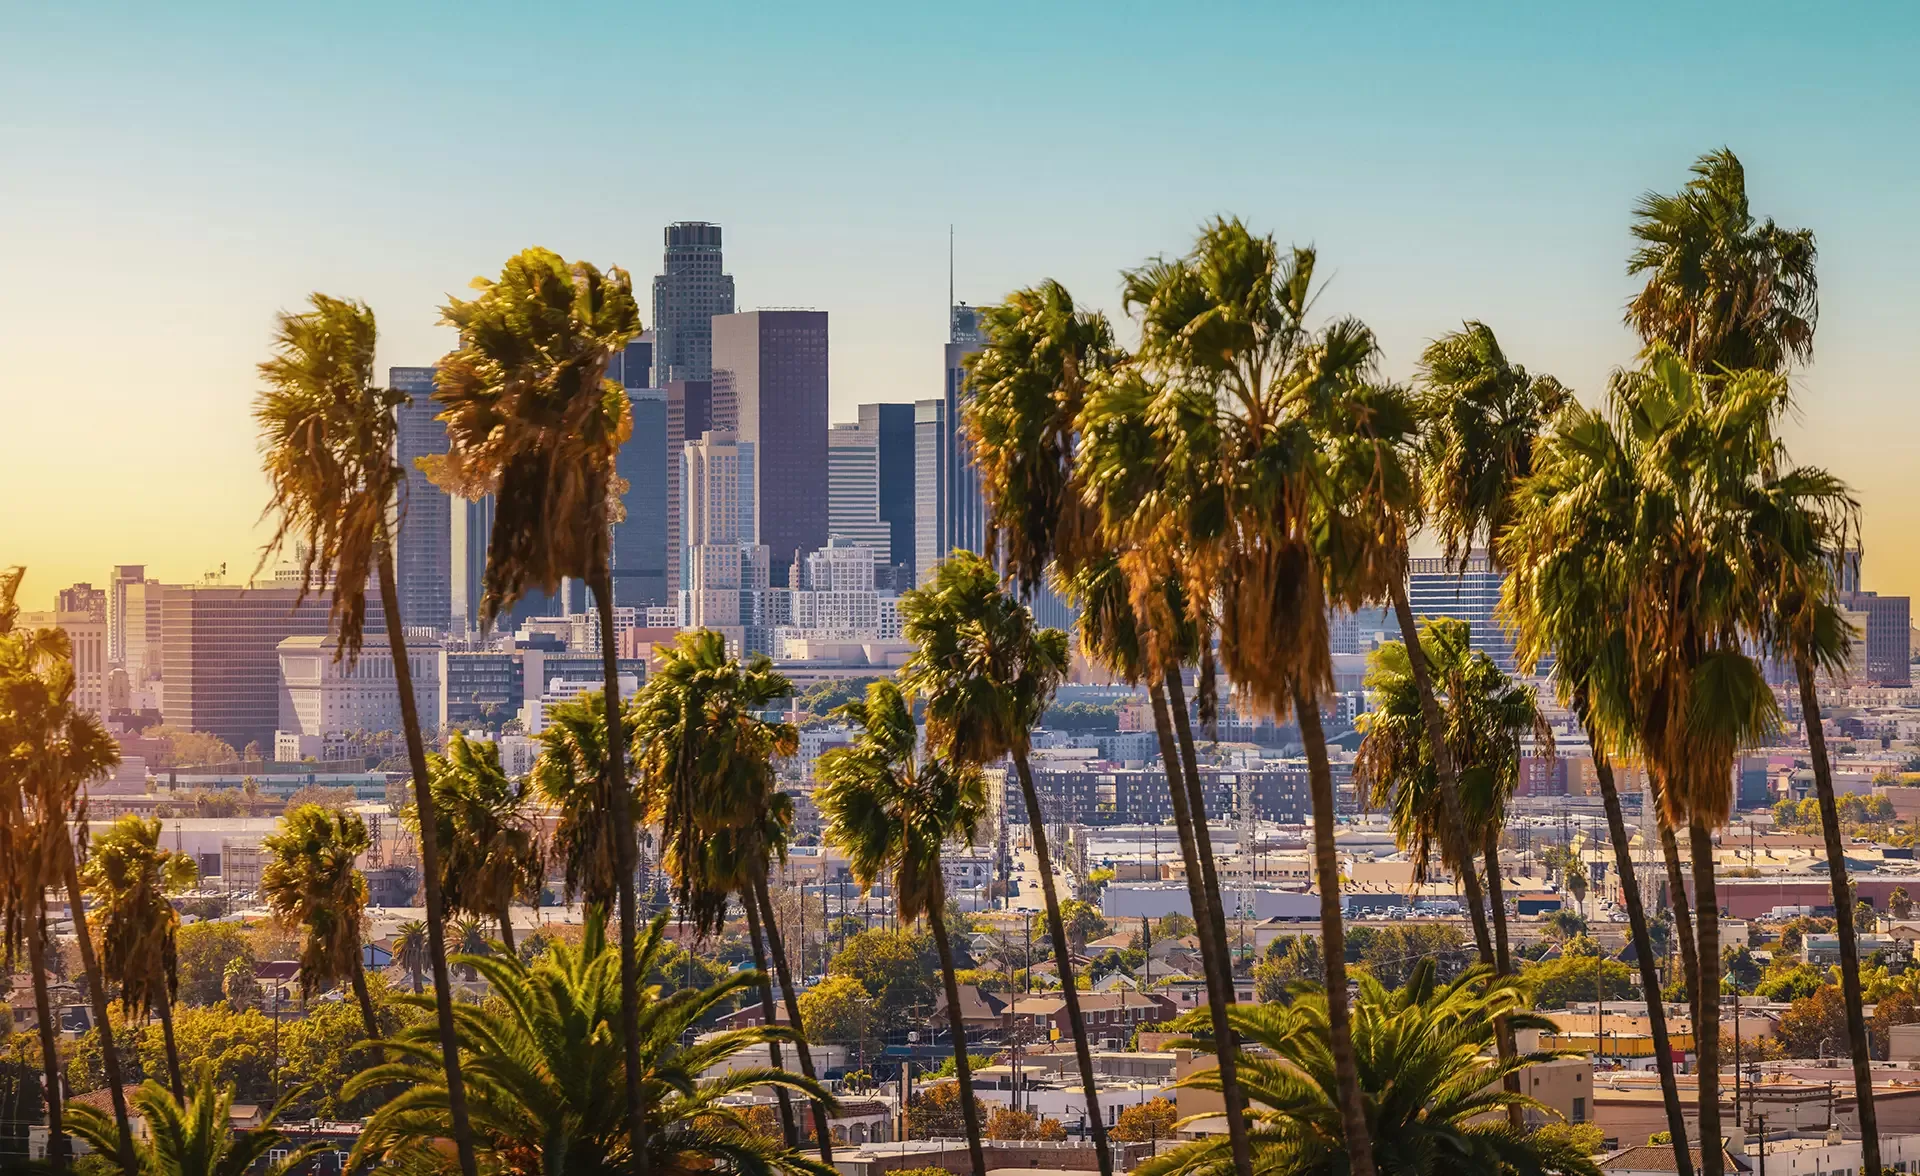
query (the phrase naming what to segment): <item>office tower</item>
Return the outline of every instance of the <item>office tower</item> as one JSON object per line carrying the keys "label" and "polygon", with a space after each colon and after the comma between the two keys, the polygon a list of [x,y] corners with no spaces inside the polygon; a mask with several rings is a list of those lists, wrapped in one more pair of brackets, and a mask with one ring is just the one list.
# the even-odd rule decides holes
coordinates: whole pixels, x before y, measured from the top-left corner
{"label": "office tower", "polygon": [[628,483],[623,499],[624,518],[613,526],[611,557],[614,605],[639,608],[668,602],[667,535],[668,496],[667,397],[662,390],[629,387],[632,433],[619,452],[616,465],[618,475]]}
{"label": "office tower", "polygon": [[1412,612],[1420,619],[1446,617],[1469,622],[1471,647],[1487,654],[1504,672],[1514,673],[1514,641],[1495,615],[1505,574],[1494,569],[1485,551],[1470,552],[1463,571],[1455,562],[1440,558],[1418,558],[1409,560],[1408,592]]}
{"label": "office tower", "polygon": [[822,311],[778,310],[721,315],[713,320],[713,391],[716,428],[726,428],[721,404],[731,403],[739,441],[752,445],[756,464],[754,516],[758,525],[757,541],[769,548],[777,586],[785,586],[788,569],[799,554],[825,546],[827,539],[828,315]]}
{"label": "office tower", "polygon": [[681,556],[685,586],[679,594],[681,626],[722,630],[737,645],[745,645],[748,627],[755,625],[757,596],[770,585],[768,548],[755,542],[755,447],[730,433],[710,432],[684,446],[682,456],[683,511],[687,542]]}
{"label": "office tower", "polygon": [[145,565],[115,565],[108,589],[107,613],[109,658],[112,663],[123,666],[127,664],[128,592],[129,585],[145,582]]}
{"label": "office tower", "polygon": [[[162,588],[163,667],[162,716],[172,727],[213,733],[241,752],[252,742],[271,749],[279,715],[280,673],[278,646],[291,636],[325,636],[329,630],[329,601],[324,594],[312,595],[296,607],[299,592],[294,586],[248,587],[170,585]],[[377,617],[381,605],[375,594],[369,593],[368,614]]]}
{"label": "office tower", "polygon": [[915,411],[913,403],[880,403],[859,406],[859,423],[877,437],[879,514],[890,531],[890,555],[894,570],[892,577],[884,577],[893,587],[906,588],[916,584],[913,571],[916,557],[916,466]]}
{"label": "office tower", "polygon": [[104,625],[108,620],[108,593],[102,589],[95,589],[90,583],[81,582],[56,592],[56,611],[63,613],[83,614],[97,619]]}
{"label": "office tower", "polygon": [[948,459],[951,437],[946,425],[947,417],[945,399],[926,399],[914,402],[915,440],[915,535],[914,582],[919,585],[929,579],[935,566],[948,552],[942,544],[945,536]]}
{"label": "office tower", "polygon": [[108,712],[108,674],[110,668],[106,592],[82,583],[56,592],[56,609],[49,611],[21,611],[14,622],[22,630],[59,628],[68,638],[74,680],[73,700],[78,708],[105,719]]}
{"label": "office tower", "polygon": [[968,398],[964,359],[985,346],[981,311],[963,303],[950,307],[950,338],[944,349],[944,399],[948,437],[946,510],[947,516],[940,549],[943,555],[955,549],[984,552],[984,504],[978,472],[965,435],[964,407]]}
{"label": "office tower", "polygon": [[127,670],[130,685],[137,687],[159,676],[162,668],[162,593],[158,580],[131,580],[124,585],[124,613],[122,663]]}
{"label": "office tower", "polygon": [[1865,590],[1862,579],[1863,549],[1854,548],[1844,552],[1839,561],[1839,594],[1842,607],[1858,615],[1851,619],[1859,630],[1858,677],[1869,683],[1882,686],[1906,687],[1911,684],[1910,656],[1911,638],[1910,598],[1903,596],[1885,596]]}
{"label": "office tower", "polygon": [[494,513],[494,498],[489,494],[477,499],[450,502],[451,525],[450,544],[450,604],[451,622],[454,628],[470,633],[478,631],[480,602],[484,589],[484,575]]}
{"label": "office tower", "polygon": [[[313,738],[362,732],[396,732],[404,727],[392,652],[386,634],[368,631],[358,658],[352,663],[336,659],[338,639],[326,633],[289,636],[275,647],[280,674],[275,749],[287,743],[287,736]],[[418,714],[429,720],[441,713],[440,680],[441,647],[435,642],[412,641],[406,645]]]}
{"label": "office tower", "polygon": [[682,519],[683,495],[681,479],[685,444],[714,429],[711,407],[711,385],[709,381],[674,380],[664,383],[666,402],[667,498],[666,532],[667,584],[671,595],[684,587],[681,570],[681,553],[685,544]]}
{"label": "office tower", "polygon": [[402,622],[408,626],[445,630],[453,622],[452,503],[449,495],[433,484],[417,464],[417,458],[446,454],[449,444],[444,424],[437,419],[441,406],[432,399],[435,369],[428,367],[394,367],[389,369],[389,386],[410,396],[412,400],[398,409],[396,449],[405,476],[399,492],[400,508],[395,570]]}
{"label": "office tower", "polygon": [[830,540],[837,537],[873,550],[875,562],[885,565],[891,562],[891,528],[880,517],[879,457],[877,433],[858,422],[832,425],[829,435],[829,480],[828,495]]}
{"label": "office tower", "polygon": [[624,349],[610,357],[607,378],[627,389],[655,387],[652,381],[654,342],[655,338],[654,332],[643,332],[639,337],[629,342]]}
{"label": "office tower", "polygon": [[712,370],[712,318],[735,312],[734,278],[723,272],[722,226],[705,222],[681,222],[666,226],[663,272],[654,279],[653,310],[656,380],[660,386],[676,380],[708,380]]}

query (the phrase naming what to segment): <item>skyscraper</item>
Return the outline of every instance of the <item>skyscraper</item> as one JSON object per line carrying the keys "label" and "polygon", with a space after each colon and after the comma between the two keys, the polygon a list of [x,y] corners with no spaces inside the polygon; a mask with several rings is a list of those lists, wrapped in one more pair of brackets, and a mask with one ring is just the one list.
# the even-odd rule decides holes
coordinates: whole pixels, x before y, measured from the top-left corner
{"label": "skyscraper", "polygon": [[945,399],[933,398],[914,401],[915,535],[914,584],[924,583],[948,550],[942,543],[947,533],[946,512],[951,434],[948,427]]}
{"label": "skyscraper", "polygon": [[639,608],[668,602],[667,560],[668,466],[666,393],[657,389],[628,388],[632,418],[632,433],[617,457],[617,473],[629,484],[623,498],[624,518],[612,528],[612,572],[614,605]]}
{"label": "skyscraper", "polygon": [[1409,560],[1408,589],[1411,611],[1421,620],[1444,617],[1467,621],[1470,627],[1470,647],[1487,654],[1505,673],[1515,672],[1514,641],[1495,615],[1505,575],[1494,568],[1484,550],[1470,553],[1463,571],[1457,564],[1442,558],[1417,558]]}
{"label": "skyscraper", "polygon": [[916,466],[915,411],[913,403],[883,403],[859,405],[860,426],[871,431],[877,438],[879,514],[890,530],[890,550],[894,573],[891,586],[903,589],[915,585],[914,568],[917,553],[916,534]]}
{"label": "skyscraper", "polygon": [[758,542],[768,547],[776,586],[786,586],[787,572],[797,555],[826,546],[828,526],[828,315],[823,311],[767,310],[717,316],[713,321],[713,389],[716,428],[726,428],[720,405],[732,404],[738,439],[753,446],[756,465],[754,514],[758,527]]}
{"label": "skyscraper", "polygon": [[436,419],[441,407],[433,401],[434,369],[430,367],[392,367],[389,372],[389,386],[411,396],[412,400],[398,409],[397,455],[406,477],[400,489],[400,521],[396,551],[396,578],[402,622],[408,626],[445,630],[453,621],[451,497],[430,481],[415,459],[446,454],[449,444],[444,424]]}
{"label": "skyscraper", "polygon": [[56,592],[56,610],[63,613],[83,614],[96,619],[104,626],[108,616],[108,593],[104,590],[94,588],[89,582],[81,582]]}
{"label": "skyscraper", "polygon": [[684,446],[682,454],[683,516],[688,544],[681,554],[685,584],[679,595],[681,625],[722,630],[737,646],[746,642],[746,629],[755,624],[756,593],[763,594],[769,583],[768,548],[755,542],[755,446],[728,432],[710,432]]}
{"label": "skyscraper", "polygon": [[145,582],[145,565],[115,565],[108,590],[107,610],[109,659],[115,664],[127,666],[127,638],[129,626],[128,591],[130,585]]}
{"label": "skyscraper", "polygon": [[890,563],[891,529],[880,517],[879,454],[877,433],[860,423],[833,424],[829,434],[829,535],[873,550],[875,564],[884,565]]}
{"label": "skyscraper", "polygon": [[[946,512],[945,528],[940,545],[942,555],[955,549],[984,552],[984,505],[979,476],[965,434],[964,411],[966,400],[964,359],[984,347],[985,340],[980,310],[963,303],[950,307],[950,336],[944,350],[944,403],[948,436]],[[921,568],[918,573],[924,577],[929,569]]]}
{"label": "skyscraper", "polygon": [[664,383],[666,403],[667,498],[666,533],[667,585],[671,594],[685,587],[681,572],[681,553],[684,545],[683,526],[682,454],[687,443],[714,429],[711,407],[711,382],[704,380],[674,380]]}
{"label": "skyscraper", "polygon": [[[279,715],[280,670],[278,645],[289,636],[326,634],[329,630],[329,602],[325,594],[311,595],[296,608],[296,587],[167,586],[162,590],[163,668],[162,715],[167,724],[183,729],[212,732],[239,751],[253,741],[271,749]],[[368,615],[378,617],[380,606],[375,594],[369,593]]]}
{"label": "skyscraper", "polygon": [[736,305],[733,277],[723,272],[722,228],[708,222],[678,222],[665,228],[663,272],[654,279],[653,300],[656,382],[663,386],[673,380],[709,380],[712,368],[712,317],[732,314]]}

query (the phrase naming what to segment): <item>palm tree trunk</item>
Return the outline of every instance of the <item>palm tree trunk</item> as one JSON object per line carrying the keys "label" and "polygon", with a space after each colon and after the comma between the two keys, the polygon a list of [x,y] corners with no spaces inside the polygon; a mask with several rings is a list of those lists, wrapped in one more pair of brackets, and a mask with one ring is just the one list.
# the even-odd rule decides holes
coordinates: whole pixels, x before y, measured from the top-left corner
{"label": "palm tree trunk", "polygon": [[615,840],[621,944],[622,1030],[625,1048],[625,1082],[631,1147],[641,1176],[649,1172],[648,1135],[640,1085],[641,1065],[639,1035],[638,975],[636,958],[637,902],[635,887],[637,848],[625,760],[625,742],[622,729],[617,653],[610,571],[602,557],[602,565],[594,570],[593,592],[598,615],[603,666],[605,715],[607,732],[605,762],[609,785],[611,818],[619,835]]}
{"label": "palm tree trunk", "polygon": [[[1224,957],[1213,937],[1213,928],[1201,918],[1208,905],[1194,830],[1195,823],[1167,698],[1166,685],[1178,682],[1178,667],[1168,669],[1160,680],[1149,681],[1149,694],[1169,785],[1169,791],[1184,864],[1190,903],[1200,942],[1213,1037],[1217,1044],[1233,1041],[1228,1010],[1232,992],[1231,976],[1222,977]],[[1246,1127],[1245,1105],[1237,1079],[1236,1057],[1231,1049],[1216,1045],[1223,1096],[1236,1176],[1252,1176],[1251,1146]]]}
{"label": "palm tree trunk", "polygon": [[[795,1044],[804,1077],[818,1080],[806,1034],[784,944],[771,903],[764,863],[754,877],[755,897],[761,906],[764,918],[764,931],[780,984],[789,1019],[798,1037]],[[832,1166],[831,1135],[826,1109],[817,1099],[811,1105],[822,1163]]]}
{"label": "palm tree trunk", "polygon": [[[755,963],[759,976],[757,987],[764,1024],[771,1029],[777,1023],[769,978],[770,974],[757,905],[752,894],[743,892],[740,896],[745,910]],[[788,1091],[783,1087],[775,1087],[782,1125],[783,1139],[788,1148],[798,1147],[798,1136]],[[769,1041],[769,1062],[775,1069],[784,1067],[778,1043]]]}
{"label": "palm tree trunk", "polygon": [[[1487,893],[1491,912],[1496,954],[1495,969],[1498,976],[1512,975],[1512,967],[1498,847],[1499,826],[1489,821],[1483,831],[1483,852],[1487,873]],[[1517,1052],[1508,1018],[1500,1017],[1495,1020],[1495,1037],[1497,1053],[1502,1063],[1511,1060]],[[1515,1131],[1523,1130],[1525,1125],[1524,1109],[1516,1104],[1508,1108],[1509,1124]],[[1511,1094],[1521,1094],[1520,1074],[1514,1071],[1504,1076],[1503,1086]],[[1473,873],[1470,862],[1466,873]]]}
{"label": "palm tree trunk", "polygon": [[[1050,937],[1053,943],[1062,986],[1062,991],[1082,1078],[1083,1094],[1101,1176],[1112,1176],[1112,1159],[1104,1120],[1099,1109],[1097,1086],[1084,1019],[1078,997],[1072,950],[1065,931],[1052,871],[1044,820],[1033,779],[1028,755],[1024,746],[1016,745],[1012,756],[1021,785],[1043,889]],[[932,913],[936,923],[944,918],[944,910]],[[939,887],[944,895],[944,879]]]}
{"label": "palm tree trunk", "polygon": [[944,918],[945,892],[944,879],[937,867],[933,878],[937,910],[928,913],[940,962],[954,1052],[961,1108],[967,1135],[972,1176],[986,1176],[979,1111],[971,1082],[971,1069],[955,971],[954,958]]}
{"label": "palm tree trunk", "polygon": [[157,1009],[163,1033],[163,1042],[170,1089],[179,1103],[185,1105],[184,1089],[172,1015],[172,994],[162,968],[162,974],[157,978],[161,993]]}
{"label": "palm tree trunk", "polygon": [[503,947],[507,956],[517,958],[517,949],[514,937],[511,919],[511,907],[508,903],[502,907],[498,917]]}
{"label": "palm tree trunk", "polygon": [[1417,621],[1412,612],[1404,579],[1394,576],[1392,583],[1392,603],[1401,629],[1442,796],[1445,833],[1453,843],[1452,860],[1469,864],[1459,872],[1481,963],[1496,967],[1495,949],[1490,938],[1484,898],[1477,873],[1471,867],[1471,841],[1459,794],[1457,776],[1424,650],[1419,640]]}
{"label": "palm tree trunk", "polygon": [[1676,836],[1672,828],[1656,818],[1662,841],[1662,850],[1668,875],[1670,899],[1674,915],[1674,929],[1681,956],[1688,1004],[1693,1014],[1697,1045],[1699,1034],[1699,962],[1696,954],[1697,946],[1683,867],[1679,857]]}
{"label": "palm tree trunk", "polygon": [[[444,932],[445,911],[437,834],[437,818],[428,775],[422,729],[400,613],[391,542],[385,535],[375,545],[382,606],[413,784],[422,868],[429,960],[435,983],[437,1028],[447,1086],[451,1132],[455,1142],[462,1176],[477,1176],[477,1162],[474,1151],[452,1007],[453,1000]],[[414,988],[418,992],[418,971]]]}
{"label": "palm tree trunk", "polygon": [[1348,1171],[1354,1176],[1374,1176],[1375,1168],[1352,1040],[1343,921],[1342,892],[1334,834],[1334,792],[1319,711],[1315,702],[1296,690],[1295,707],[1309,765],[1310,794],[1313,808],[1315,871],[1320,900],[1330,1044],[1349,1161]]}
{"label": "palm tree trunk", "polygon": [[91,1000],[92,1009],[101,1045],[103,1064],[119,1131],[122,1171],[134,1172],[136,1163],[123,1084],[123,1075],[118,1048],[108,1015],[108,1003],[103,976],[98,966],[90,930],[85,916],[84,897],[79,883],[75,846],[62,814],[52,834],[58,841],[56,852],[60,858],[69,900],[69,907]]}
{"label": "palm tree trunk", "polygon": [[36,885],[35,916],[29,931],[29,953],[43,1065],[43,1100],[46,1108],[48,1131],[48,1160],[57,1168],[66,1168],[70,1160],[70,1147],[63,1123],[63,1099],[55,1013],[51,1005],[46,957],[47,925],[44,888]]}
{"label": "palm tree trunk", "polygon": [[1863,1170],[1870,1173],[1882,1172],[1872,1085],[1869,1046],[1864,1017],[1852,888],[1848,879],[1833,784],[1812,665],[1802,658],[1796,668],[1823,827],[1840,953],[1842,989],[1846,1012],[1863,1149]]}
{"label": "palm tree trunk", "polygon": [[[366,981],[361,953],[364,949],[356,945],[356,956],[351,972],[350,982],[361,1013],[369,1042],[379,1041],[380,1035],[376,1013]],[[383,1052],[377,1046],[373,1050],[373,1066],[381,1064]]]}
{"label": "palm tree trunk", "polygon": [[1697,818],[1688,825],[1696,897],[1698,949],[1698,1011],[1695,1028],[1698,1086],[1698,1117],[1702,1176],[1723,1176],[1719,1090],[1719,947],[1717,893],[1714,874],[1715,863],[1710,831]]}
{"label": "palm tree trunk", "polygon": [[1588,731],[1594,765],[1608,819],[1609,831],[1629,919],[1631,938],[1638,961],[1640,975],[1675,1160],[1677,1176],[1691,1176],[1692,1166],[1664,1012],[1664,1001],[1612,766],[1602,740],[1589,724]]}

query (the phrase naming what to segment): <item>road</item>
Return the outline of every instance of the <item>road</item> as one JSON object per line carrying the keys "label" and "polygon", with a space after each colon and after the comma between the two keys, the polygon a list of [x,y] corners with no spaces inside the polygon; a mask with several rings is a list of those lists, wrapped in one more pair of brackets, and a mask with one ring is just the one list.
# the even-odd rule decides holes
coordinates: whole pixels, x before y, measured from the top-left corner
{"label": "road", "polygon": [[[1041,913],[1045,910],[1045,899],[1036,857],[1030,848],[1014,848],[1011,852],[1013,877],[1020,893],[1010,901],[1010,910]],[[1054,865],[1055,884],[1059,898],[1063,901],[1074,896],[1071,879],[1056,861]]]}

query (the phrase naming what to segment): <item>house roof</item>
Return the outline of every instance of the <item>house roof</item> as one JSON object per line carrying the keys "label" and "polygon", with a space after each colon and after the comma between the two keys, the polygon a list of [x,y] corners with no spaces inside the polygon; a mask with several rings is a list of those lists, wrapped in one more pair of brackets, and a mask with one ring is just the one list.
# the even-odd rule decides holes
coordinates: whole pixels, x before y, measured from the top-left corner
{"label": "house roof", "polygon": [[1133,938],[1131,934],[1122,932],[1113,934],[1089,941],[1084,945],[1089,949],[1112,949],[1125,950],[1129,948]]}
{"label": "house roof", "polygon": [[[1676,1172],[1677,1168],[1671,1145],[1639,1145],[1626,1148],[1601,1160],[1599,1165],[1601,1172]],[[1729,1173],[1746,1172],[1752,1169],[1744,1157],[1723,1151],[1723,1170]],[[1689,1149],[1692,1163],[1697,1172],[1701,1161],[1701,1151],[1696,1147]]]}
{"label": "house roof", "polygon": [[[962,1019],[998,1019],[1007,1009],[1007,1003],[995,994],[987,992],[976,985],[962,984],[957,986]],[[947,1000],[943,991],[936,999],[934,1014],[936,1020],[947,1016]]]}

